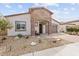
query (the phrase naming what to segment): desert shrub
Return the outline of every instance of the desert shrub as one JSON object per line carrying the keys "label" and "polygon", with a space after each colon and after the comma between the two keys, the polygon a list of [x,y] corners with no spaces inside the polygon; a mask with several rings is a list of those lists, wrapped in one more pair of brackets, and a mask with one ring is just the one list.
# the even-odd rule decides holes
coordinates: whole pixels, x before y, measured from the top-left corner
{"label": "desert shrub", "polygon": [[77,32],[75,33],[78,34],[79,30],[78,28],[74,28],[76,29],[73,31]]}
{"label": "desert shrub", "polygon": [[28,47],[24,45],[23,47],[24,49]]}
{"label": "desert shrub", "polygon": [[53,41],[53,43],[56,43],[58,41]]}
{"label": "desert shrub", "polygon": [[17,37],[22,38],[24,36],[22,34],[18,34]]}
{"label": "desert shrub", "polygon": [[40,43],[42,43],[42,40],[37,41]]}
{"label": "desert shrub", "polygon": [[2,37],[2,40],[6,40],[7,38],[6,37]]}
{"label": "desert shrub", "polygon": [[28,36],[24,37],[27,39],[30,37]]}

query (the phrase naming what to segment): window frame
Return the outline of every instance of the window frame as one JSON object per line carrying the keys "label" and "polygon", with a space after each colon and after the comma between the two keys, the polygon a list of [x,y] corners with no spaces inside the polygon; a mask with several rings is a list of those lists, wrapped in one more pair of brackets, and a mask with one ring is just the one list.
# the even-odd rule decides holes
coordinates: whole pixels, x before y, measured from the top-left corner
{"label": "window frame", "polygon": [[[15,31],[26,31],[26,21],[15,21]],[[25,24],[25,29],[23,30],[17,29],[17,23],[18,23],[21,22]]]}

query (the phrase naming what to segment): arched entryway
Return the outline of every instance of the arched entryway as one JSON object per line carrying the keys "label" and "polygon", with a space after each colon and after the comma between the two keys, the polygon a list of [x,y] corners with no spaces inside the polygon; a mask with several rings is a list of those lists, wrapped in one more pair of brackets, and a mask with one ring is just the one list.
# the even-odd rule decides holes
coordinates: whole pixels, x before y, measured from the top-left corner
{"label": "arched entryway", "polygon": [[34,33],[43,34],[51,34],[52,32],[52,21],[51,16],[53,13],[47,9],[45,8],[32,8],[30,9],[31,19],[31,34],[34,35],[36,34]]}
{"label": "arched entryway", "polygon": [[35,24],[35,32],[38,34],[46,34],[47,33],[46,30],[46,24],[49,22],[43,21],[36,21]]}

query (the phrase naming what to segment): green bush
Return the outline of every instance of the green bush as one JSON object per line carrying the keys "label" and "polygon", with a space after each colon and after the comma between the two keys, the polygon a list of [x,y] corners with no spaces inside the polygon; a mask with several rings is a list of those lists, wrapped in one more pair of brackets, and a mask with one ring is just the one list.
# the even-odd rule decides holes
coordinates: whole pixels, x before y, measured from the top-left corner
{"label": "green bush", "polygon": [[67,30],[66,28],[67,32],[73,32],[74,30],[74,28],[67,28]]}
{"label": "green bush", "polygon": [[66,29],[67,31],[68,32],[72,32],[70,33],[75,32],[77,34],[79,32],[79,28],[74,28],[71,27]]}
{"label": "green bush", "polygon": [[22,38],[24,36],[22,34],[18,34],[17,37]]}

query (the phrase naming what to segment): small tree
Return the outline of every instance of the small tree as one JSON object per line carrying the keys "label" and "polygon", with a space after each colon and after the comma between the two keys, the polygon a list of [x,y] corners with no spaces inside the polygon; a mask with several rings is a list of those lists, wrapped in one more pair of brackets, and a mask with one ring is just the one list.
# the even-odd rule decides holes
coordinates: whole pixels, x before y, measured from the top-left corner
{"label": "small tree", "polygon": [[3,17],[0,17],[0,33],[3,32],[8,31],[6,30],[12,28],[12,26],[8,20]]}
{"label": "small tree", "polygon": [[0,19],[0,30],[3,31],[1,30],[5,31],[6,29],[10,29],[12,27],[10,23],[9,22],[9,21],[2,19]]}

